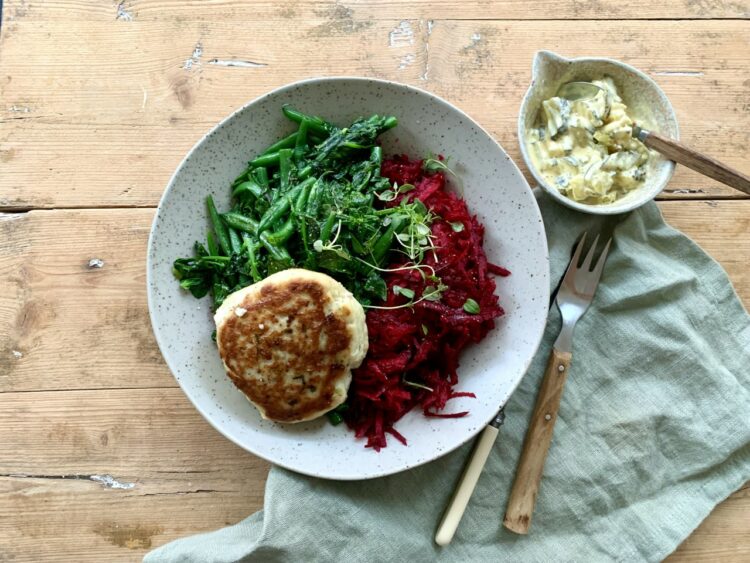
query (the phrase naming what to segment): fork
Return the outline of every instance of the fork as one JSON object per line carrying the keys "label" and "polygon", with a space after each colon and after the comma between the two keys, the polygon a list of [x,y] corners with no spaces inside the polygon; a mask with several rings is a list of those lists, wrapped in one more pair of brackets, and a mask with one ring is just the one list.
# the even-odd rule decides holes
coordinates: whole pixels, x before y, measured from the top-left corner
{"label": "fork", "polygon": [[599,237],[595,239],[580,268],[578,264],[586,238],[585,232],[577,246],[566,272],[556,298],[556,302],[562,316],[562,328],[551,352],[524,444],[503,522],[506,528],[519,534],[528,534],[546,457],[551,441],[563,390],[572,358],[572,340],[575,324],[585,312],[593,299],[604,267],[611,240],[607,242],[596,264],[591,268]]}

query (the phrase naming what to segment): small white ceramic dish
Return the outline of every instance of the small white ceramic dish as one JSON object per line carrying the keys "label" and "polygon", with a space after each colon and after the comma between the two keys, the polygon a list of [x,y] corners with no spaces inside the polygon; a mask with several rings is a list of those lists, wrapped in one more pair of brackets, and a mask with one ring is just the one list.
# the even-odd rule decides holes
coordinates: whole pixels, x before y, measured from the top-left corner
{"label": "small white ceramic dish", "polygon": [[643,185],[610,204],[591,205],[571,200],[543,178],[535,168],[529,156],[525,140],[527,132],[539,123],[539,112],[543,101],[555,95],[561,85],[574,81],[589,81],[606,76],[612,77],[630,115],[642,127],[674,139],[679,139],[679,128],[673,107],[660,87],[647,75],[631,66],[616,60],[604,58],[585,58],[567,59],[549,51],[538,51],[535,56],[532,67],[532,82],[523,99],[518,120],[518,137],[522,155],[529,170],[542,189],[563,204],[586,213],[609,215],[628,212],[651,200],[665,188],[674,171],[675,163],[652,151],[647,177]]}
{"label": "small white ceramic dish", "polygon": [[[534,196],[517,167],[487,132],[453,105],[425,91],[392,82],[357,78],[324,78],[290,84],[254,100],[219,123],[193,147],[173,175],[159,205],[150,234],[147,263],[147,287],[151,321],[162,354],[188,398],[217,430],[245,449],[279,465],[301,473],[333,479],[365,479],[394,473],[428,462],[455,449],[478,433],[505,403],[522,378],[540,342],[547,315],[549,287],[548,256],[543,224]],[[230,182],[245,168],[247,161],[293,129],[280,110],[287,103],[340,125],[373,113],[397,115],[400,125],[381,137],[385,154],[404,153],[418,157],[433,152],[448,155],[462,179],[468,204],[486,226],[485,248],[490,260],[511,269],[512,276],[498,279],[498,291],[507,314],[497,322],[497,328],[480,344],[467,350],[462,357],[458,390],[476,393],[477,399],[461,398],[451,401],[449,411],[469,410],[471,415],[458,419],[425,418],[420,411],[408,414],[395,426],[410,442],[405,448],[394,439],[379,454],[367,448],[343,425],[333,427],[325,419],[287,426],[264,420],[227,378],[211,336],[213,328],[210,299],[197,300],[179,288],[171,272],[175,258],[191,255],[193,240],[204,240],[208,225],[204,198],[211,193],[220,209],[229,207]]]}

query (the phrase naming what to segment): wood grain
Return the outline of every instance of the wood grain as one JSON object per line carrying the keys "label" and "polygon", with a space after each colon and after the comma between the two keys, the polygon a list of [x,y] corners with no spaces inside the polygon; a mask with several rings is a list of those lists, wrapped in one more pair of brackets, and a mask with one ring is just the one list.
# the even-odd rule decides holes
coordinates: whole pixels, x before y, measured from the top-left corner
{"label": "wood grain", "polygon": [[23,0],[6,0],[6,20],[13,21],[23,18],[64,20],[79,19],[102,21],[116,19],[124,22],[172,19],[266,21],[320,20],[333,30],[345,28],[363,21],[395,18],[452,19],[508,19],[523,20],[568,19],[722,19],[750,18],[750,8],[740,0],[675,0],[667,2],[654,2],[647,0],[635,0],[625,3],[614,0],[599,0],[595,2],[562,2],[554,0],[540,0],[530,4],[521,0],[413,0],[406,2],[395,0],[342,0],[334,2],[310,0],[261,1],[245,2],[238,0],[135,0],[109,3],[90,0],[45,0],[43,8]]}
{"label": "wood grain", "polygon": [[243,451],[218,434],[199,415],[179,389],[149,390],[74,391],[0,394],[0,534],[0,561],[135,561],[149,549],[178,537],[235,523],[261,507],[267,463]]}
{"label": "wood grain", "polygon": [[[0,214],[0,239],[6,241],[0,247],[0,287],[8,288],[0,294],[0,391],[29,391],[59,389],[135,388],[175,386],[174,381],[164,364],[152,334],[146,302],[144,265],[148,233],[154,209],[113,209],[109,210],[40,210],[27,213]],[[667,220],[695,239],[726,268],[740,296],[750,304],[750,240],[745,234],[750,231],[750,200],[705,202],[663,202],[661,206]],[[103,268],[89,268],[91,259],[102,259]]]}
{"label": "wood grain", "polygon": [[[31,208],[137,206],[155,206],[174,168],[194,143],[221,118],[254,97],[290,81],[315,76],[354,74],[397,80],[430,89],[466,110],[497,138],[517,162],[521,162],[515,134],[517,110],[530,78],[530,66],[534,51],[551,46],[569,56],[592,54],[591,45],[607,45],[598,52],[630,62],[655,77],[675,104],[685,142],[743,172],[749,171],[741,148],[750,144],[750,82],[746,76],[750,60],[750,21],[578,21],[574,35],[563,21],[466,21],[382,20],[341,30],[321,29],[316,21],[295,20],[295,26],[269,26],[266,22],[224,19],[103,21],[20,18],[7,24],[0,39],[0,208]],[[664,196],[691,197],[736,197],[744,195],[680,167]],[[252,61],[266,66],[255,68],[232,68],[209,64],[213,59]]]}
{"label": "wood grain", "polygon": [[[153,213],[153,209],[126,209],[128,210],[36,211],[24,214],[0,214],[0,286],[3,290],[0,294],[0,392],[14,390],[122,388],[174,386],[174,381],[162,360],[151,329],[146,302],[144,269],[147,238]],[[102,260],[102,267],[89,267],[90,260]]]}
{"label": "wood grain", "polygon": [[503,524],[507,529],[518,534],[527,534],[531,526],[537,496],[548,451],[552,441],[560,404],[572,357],[571,351],[562,352],[553,347],[550,354],[524,441],[507,504]]}
{"label": "wood grain", "polygon": [[[4,0],[0,38],[0,209],[129,207],[0,214],[0,561],[132,561],[173,538],[234,523],[261,507],[267,464],[234,446],[211,429],[184,397],[161,359],[150,330],[145,299],[144,249],[153,210],[171,173],[187,150],[218,120],[253,97],[288,82],[312,76],[355,74],[391,79],[427,88],[461,106],[488,129],[520,164],[514,130],[518,106],[529,81],[532,54],[540,48],[552,48],[567,56],[600,54],[628,61],[656,78],[675,105],[685,142],[748,174],[747,147],[750,140],[750,4],[742,0],[619,1],[423,0],[256,1],[222,0]],[[693,238],[725,267],[745,304],[750,304],[750,200],[715,200],[739,195],[680,167],[663,198],[698,199],[660,203],[667,220]],[[721,504],[668,561],[750,561],[750,487],[746,486]],[[259,63],[246,69],[212,64],[213,59]],[[93,257],[104,261],[102,269],[87,267]]]}
{"label": "wood grain", "polygon": [[[1,555],[16,557],[16,561],[67,560],[73,553],[78,561],[134,560],[151,548],[177,537],[237,522],[260,507],[267,464],[237,448],[209,427],[176,386],[149,336],[142,268],[152,209],[38,211],[1,215],[0,287],[13,287],[11,295],[0,297],[0,338],[20,334],[34,345],[20,359],[11,354],[16,341],[0,340],[4,363],[0,364],[0,444],[0,537],[9,538],[0,549]],[[744,234],[750,229],[750,201],[673,202],[659,204],[669,222],[693,237],[728,270],[743,301],[750,304],[750,242]],[[674,556],[673,561],[705,560],[738,561],[750,554],[746,523],[750,510],[750,495],[745,488],[723,503]],[[135,483],[132,489],[111,489],[90,478],[109,474],[121,484]],[[21,315],[20,310],[43,311],[48,307],[28,305],[52,302],[55,313],[46,325],[39,314]],[[77,327],[99,326],[106,333],[87,339]],[[92,256],[104,259],[104,268],[89,270],[87,264]],[[133,353],[139,339],[147,339],[142,354]],[[97,361],[104,361],[102,369],[95,369]],[[105,337],[105,347],[96,341]]]}

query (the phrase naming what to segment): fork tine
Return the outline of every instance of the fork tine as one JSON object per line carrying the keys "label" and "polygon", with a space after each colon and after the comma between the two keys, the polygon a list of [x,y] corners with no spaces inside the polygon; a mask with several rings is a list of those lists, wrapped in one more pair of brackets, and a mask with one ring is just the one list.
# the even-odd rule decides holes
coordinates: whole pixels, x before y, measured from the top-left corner
{"label": "fork tine", "polygon": [[582,250],[585,244],[587,233],[584,232],[575,249],[573,256],[570,261],[563,277],[561,285],[572,283],[575,275],[578,269],[578,264]]}
{"label": "fork tine", "polygon": [[596,249],[599,237],[599,235],[597,234],[588,253],[587,254],[582,265],[581,266],[581,270],[585,272],[590,272],[591,265]]}
{"label": "fork tine", "polygon": [[570,261],[570,264],[574,270],[578,268],[578,266],[583,248],[584,248],[587,235],[587,232],[584,232],[581,237],[575,249],[573,256]]}
{"label": "fork tine", "polygon": [[609,238],[594,268],[593,272],[593,278],[597,284],[602,272],[606,261],[607,255],[613,238]]}
{"label": "fork tine", "polygon": [[612,239],[610,238],[607,242],[592,272],[588,274],[588,278],[586,280],[586,287],[585,292],[592,295],[596,290],[600,278],[603,271]]}

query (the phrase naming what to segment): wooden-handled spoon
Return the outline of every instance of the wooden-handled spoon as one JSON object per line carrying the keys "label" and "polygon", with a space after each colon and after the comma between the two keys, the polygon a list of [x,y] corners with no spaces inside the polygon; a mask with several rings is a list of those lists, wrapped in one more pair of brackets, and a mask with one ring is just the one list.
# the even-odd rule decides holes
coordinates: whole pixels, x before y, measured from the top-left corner
{"label": "wooden-handled spoon", "polygon": [[743,174],[716,160],[690,148],[677,141],[636,126],[633,129],[633,136],[637,138],[647,146],[674,161],[737,190],[750,194],[750,177]]}

